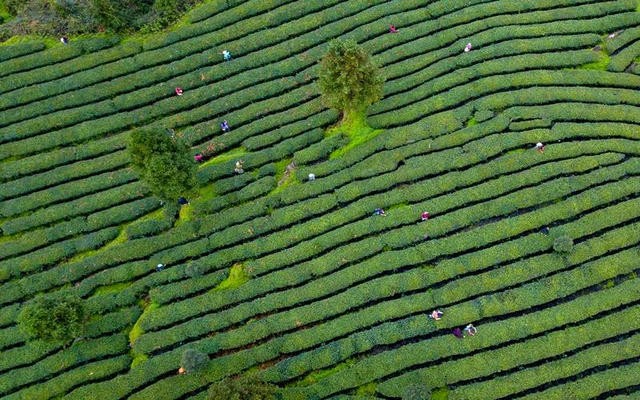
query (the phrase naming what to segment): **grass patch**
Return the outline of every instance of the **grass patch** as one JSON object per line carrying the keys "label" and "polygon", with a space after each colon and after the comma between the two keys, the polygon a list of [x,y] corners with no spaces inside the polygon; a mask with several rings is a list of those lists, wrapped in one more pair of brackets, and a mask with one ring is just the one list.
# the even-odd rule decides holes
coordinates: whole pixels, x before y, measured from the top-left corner
{"label": "grass patch", "polygon": [[148,358],[148,356],[142,353],[137,353],[132,350],[131,352],[130,350],[130,354],[132,358],[132,362],[130,368],[133,368],[140,364],[144,363]]}
{"label": "grass patch", "polygon": [[518,148],[510,150],[506,152],[505,151],[505,155],[521,155],[527,152],[528,151],[534,151],[533,147],[533,145],[531,149],[526,149]]}
{"label": "grass patch", "polygon": [[362,126],[355,130],[346,131],[344,130],[337,130],[329,134],[330,135],[337,133],[342,133],[349,137],[349,143],[345,146],[332,152],[329,157],[329,159],[334,159],[342,156],[357,146],[366,142],[381,134],[384,130],[378,129],[377,130],[367,126]]}
{"label": "grass patch", "polygon": [[347,368],[356,362],[352,359],[348,359],[343,362],[338,364],[331,368],[321,370],[317,370],[310,373],[302,379],[291,384],[291,386],[309,386],[321,380],[326,377],[331,375],[339,371]]}
{"label": "grass patch", "polygon": [[192,219],[193,219],[194,213],[194,207],[193,207],[190,202],[189,204],[183,205],[180,207],[178,215],[178,219],[175,224],[177,226]]}
{"label": "grass patch", "polygon": [[447,400],[449,391],[447,387],[444,387],[440,388],[434,389],[431,395],[431,400]]}
{"label": "grass patch", "polygon": [[375,130],[372,128],[368,128],[368,130],[363,130],[359,133],[353,136],[347,134],[350,138],[349,143],[345,146],[335,151],[330,154],[330,159],[337,158],[345,154],[349,151],[357,146],[366,142],[381,134],[384,130],[379,129]]}
{"label": "grass patch", "polygon": [[[610,56],[604,51],[598,51],[599,60],[595,62],[581,65],[577,67],[578,69],[595,70],[606,70],[610,62]],[[604,45],[603,46],[604,49]]]}
{"label": "grass patch", "polygon": [[162,207],[145,215],[139,218],[134,222],[137,222],[144,221],[152,219],[160,220],[164,218],[164,210]]}
{"label": "grass patch", "polygon": [[231,267],[228,277],[214,288],[212,291],[215,291],[231,289],[238,287],[247,282],[250,278],[244,269],[244,266],[241,264],[236,264]]}
{"label": "grass patch", "polygon": [[46,47],[51,47],[63,44],[58,39],[50,37],[42,37],[34,35],[21,35],[19,36],[13,36],[0,45],[15,45],[27,43],[32,42],[39,42],[44,43]]}
{"label": "grass patch", "polygon": [[384,131],[381,129],[376,130],[367,125],[366,120],[366,114],[360,118],[353,118],[347,122],[342,122],[329,128],[324,132],[327,137],[339,134],[343,134],[349,138],[349,143],[345,146],[336,150],[330,154],[329,159],[338,158],[357,146],[370,140]]}
{"label": "grass patch", "polygon": [[469,127],[473,126],[478,124],[478,122],[475,117],[474,115],[473,117],[466,122],[466,126]]}
{"label": "grass patch", "polygon": [[124,282],[122,283],[118,283],[110,285],[101,286],[96,289],[93,294],[94,296],[96,295],[100,295],[120,292],[128,287],[133,283],[131,282]]}
{"label": "grass patch", "polygon": [[400,203],[389,206],[385,211],[401,209],[409,206],[408,203],[404,202],[402,203]]}
{"label": "grass patch", "polygon": [[[155,303],[147,303],[143,308],[143,312],[140,316],[136,321],[129,332],[129,337],[130,345],[132,345],[144,332],[140,325],[140,323],[145,316],[147,314],[154,310],[159,308],[159,304]],[[132,357],[135,359],[141,356],[147,357],[143,354],[139,354],[132,351]]]}
{"label": "grass patch", "polygon": [[0,1],[0,18],[2,18],[3,22],[7,22],[13,18],[13,17],[8,11],[4,1]]}
{"label": "grass patch", "polygon": [[292,160],[291,158],[287,158],[289,159],[285,159],[278,161],[280,162],[275,163],[275,167],[276,171],[275,179],[278,183],[283,177],[286,169],[286,166],[290,164]]}
{"label": "grass patch", "polygon": [[197,189],[198,196],[193,200],[197,202],[204,201],[208,201],[218,196],[218,195],[215,189],[215,185],[213,184],[207,184],[207,185]]}
{"label": "grass patch", "polygon": [[276,163],[275,164],[276,174],[275,179],[277,183],[276,188],[271,191],[270,194],[276,194],[280,192],[286,188],[294,184],[299,184],[300,182],[297,177],[295,168],[291,170],[285,175],[286,170],[287,166],[291,163],[292,159],[284,159]]}
{"label": "grass patch", "polygon": [[210,159],[200,165],[203,167],[209,165],[216,164],[224,162],[231,160],[239,159],[239,158],[247,153],[245,149],[241,147],[233,149],[228,151]]}
{"label": "grass patch", "polygon": [[374,381],[364,385],[359,386],[356,391],[356,395],[361,396],[371,396],[375,395],[376,391],[377,385]]}
{"label": "grass patch", "polygon": [[[0,243],[12,241],[17,241],[25,234],[22,232],[12,235],[0,236]],[[4,221],[4,219],[0,219],[0,223],[1,225]]]}
{"label": "grass patch", "polygon": [[76,262],[80,261],[86,258],[94,255],[98,253],[106,250],[112,247],[123,243],[127,241],[128,237],[127,238],[126,228],[130,223],[120,226],[120,232],[118,236],[103,246],[97,249],[93,250],[86,251],[78,254],[74,256],[68,260],[69,263]]}
{"label": "grass patch", "polygon": [[209,183],[202,187],[193,190],[187,198],[189,204],[181,206],[178,212],[178,218],[175,223],[176,227],[187,221],[192,220],[198,216],[198,205],[209,201],[218,196],[214,184]]}

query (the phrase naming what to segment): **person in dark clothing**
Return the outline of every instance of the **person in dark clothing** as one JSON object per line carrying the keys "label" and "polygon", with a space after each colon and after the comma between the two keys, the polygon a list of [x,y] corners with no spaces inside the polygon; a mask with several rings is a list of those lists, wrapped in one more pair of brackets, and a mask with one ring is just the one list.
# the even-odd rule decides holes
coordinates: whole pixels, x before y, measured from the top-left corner
{"label": "person in dark clothing", "polygon": [[464,336],[461,329],[459,328],[454,328],[452,332],[454,336],[460,339],[464,338]]}
{"label": "person in dark clothing", "polygon": [[65,44],[65,45],[69,43],[68,37],[64,36],[63,35],[60,39],[61,43]]}
{"label": "person in dark clothing", "polygon": [[379,216],[386,216],[386,215],[384,210],[380,208],[376,208],[374,211],[374,215]]}
{"label": "person in dark clothing", "polygon": [[546,227],[546,226],[542,228],[540,232],[545,235],[548,235],[549,233],[549,227]]}
{"label": "person in dark clothing", "polygon": [[165,266],[165,265],[161,263],[156,266],[156,271],[159,272],[163,270]]}
{"label": "person in dark clothing", "polygon": [[183,197],[179,197],[178,202],[179,205],[184,205],[188,204],[188,203],[187,199]]}
{"label": "person in dark clothing", "polygon": [[225,119],[220,125],[221,128],[223,132],[227,132],[230,131],[230,127],[227,121]]}

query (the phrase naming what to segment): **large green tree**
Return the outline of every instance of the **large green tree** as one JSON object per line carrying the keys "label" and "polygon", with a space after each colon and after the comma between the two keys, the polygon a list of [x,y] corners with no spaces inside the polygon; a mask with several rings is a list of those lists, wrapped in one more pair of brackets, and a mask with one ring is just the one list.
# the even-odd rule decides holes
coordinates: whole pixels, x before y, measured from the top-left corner
{"label": "large green tree", "polygon": [[21,329],[28,334],[33,337],[50,341],[56,341],[65,342],[71,339],[79,337],[82,333],[87,314],[85,309],[83,300],[76,295],[70,294],[57,293],[50,295],[40,295],[24,306],[18,317],[18,323]]}
{"label": "large green tree", "polygon": [[340,110],[343,114],[342,125],[349,126],[361,124],[365,125],[366,107],[382,98],[384,80],[380,73],[378,68],[371,59],[370,55],[353,40],[335,40],[330,42],[326,53],[320,61],[320,67],[318,84],[320,88],[323,100],[327,106]]}
{"label": "large green tree", "polygon": [[140,177],[149,187],[154,194],[163,199],[173,201],[186,194],[197,185],[195,175],[196,165],[184,142],[172,134],[150,130],[139,129],[132,132],[128,145],[133,167]]}

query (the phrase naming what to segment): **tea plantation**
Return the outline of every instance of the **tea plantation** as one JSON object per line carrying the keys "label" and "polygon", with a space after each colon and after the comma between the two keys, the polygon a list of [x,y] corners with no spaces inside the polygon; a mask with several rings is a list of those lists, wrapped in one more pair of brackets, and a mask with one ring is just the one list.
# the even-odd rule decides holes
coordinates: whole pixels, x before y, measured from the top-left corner
{"label": "tea plantation", "polygon": [[[434,390],[434,399],[640,399],[640,7],[637,0],[251,0],[207,2],[191,11],[181,25],[168,33],[119,41],[107,38],[79,39],[53,46],[30,42],[0,48],[0,395],[4,399],[205,399],[211,383],[250,372],[279,387],[279,399],[404,399],[406,388],[419,382]],[[353,39],[370,53],[386,78],[383,99],[368,108],[368,123],[375,129],[366,138],[326,132],[340,117],[322,104],[316,81],[319,60],[333,38]],[[178,212],[169,212],[130,169],[126,143],[132,129],[141,127],[171,132],[187,141],[194,153],[208,154],[198,169],[199,188]],[[82,338],[69,345],[29,339],[16,323],[21,308],[37,294],[70,290],[84,299],[91,315]],[[183,353],[189,348],[210,355],[202,372],[178,374]],[[574,240],[569,252],[554,251],[554,239],[563,236]],[[472,322],[478,334],[459,339],[450,333]],[[435,308],[445,312],[440,321],[428,317]],[[233,173],[238,159],[244,160],[244,174]],[[224,62],[221,51],[229,49],[234,59]],[[229,132],[219,130],[224,119],[232,126]],[[375,208],[385,209],[386,216],[372,216]]]}

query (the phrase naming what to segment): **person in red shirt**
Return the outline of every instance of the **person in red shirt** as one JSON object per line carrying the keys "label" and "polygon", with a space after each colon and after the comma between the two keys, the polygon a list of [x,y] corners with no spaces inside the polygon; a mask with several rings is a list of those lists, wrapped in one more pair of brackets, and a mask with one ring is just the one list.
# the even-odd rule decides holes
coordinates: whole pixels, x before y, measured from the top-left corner
{"label": "person in red shirt", "polygon": [[424,211],[421,215],[421,220],[424,221],[428,220],[430,217],[430,213],[426,211]]}
{"label": "person in red shirt", "polygon": [[389,30],[390,33],[398,33],[398,31],[394,25],[390,25]]}
{"label": "person in red shirt", "polygon": [[178,86],[175,90],[176,95],[181,96],[183,95],[183,89],[179,87]]}

